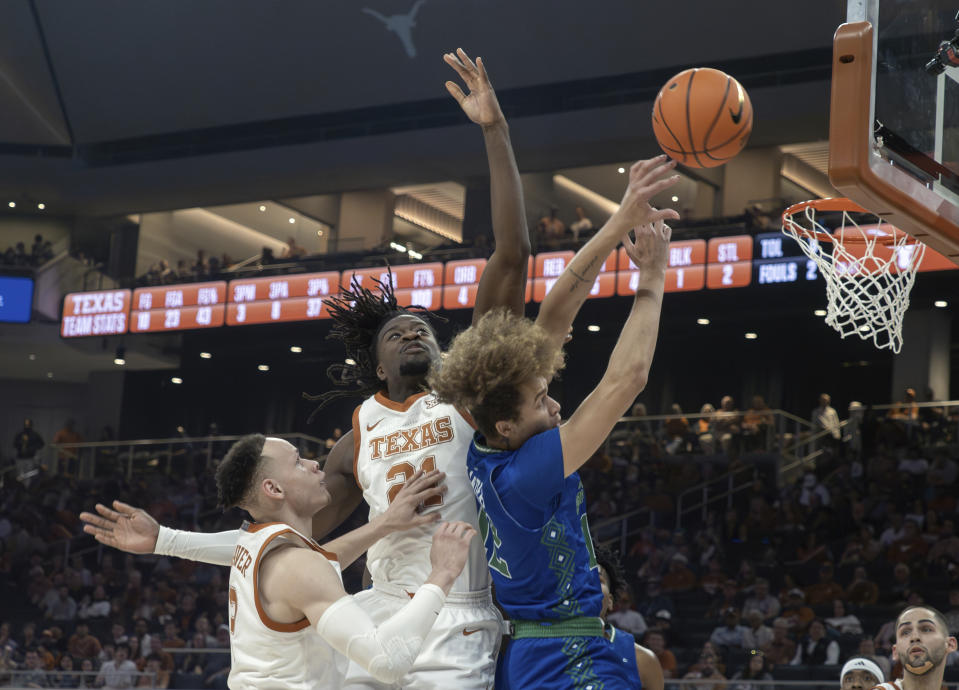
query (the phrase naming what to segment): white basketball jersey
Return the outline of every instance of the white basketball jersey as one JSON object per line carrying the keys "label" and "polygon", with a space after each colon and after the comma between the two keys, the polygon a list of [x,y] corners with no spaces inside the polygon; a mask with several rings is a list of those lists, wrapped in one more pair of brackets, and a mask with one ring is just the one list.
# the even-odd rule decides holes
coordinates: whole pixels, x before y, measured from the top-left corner
{"label": "white basketball jersey", "polygon": [[228,684],[231,690],[305,690],[340,687],[348,661],[323,640],[306,617],[295,623],[284,624],[269,619],[261,603],[258,588],[259,567],[263,556],[273,548],[291,543],[310,548],[326,556],[330,565],[341,578],[340,567],[334,555],[323,550],[316,543],[287,524],[274,522],[254,524],[245,523],[240,531],[230,572],[229,604],[232,664]]}
{"label": "white basketball jersey", "polygon": [[[354,451],[354,476],[369,506],[371,519],[383,513],[395,495],[417,470],[445,472],[448,491],[433,505],[426,507],[427,511],[439,510],[444,521],[460,520],[477,527],[477,512],[474,494],[466,472],[466,459],[474,428],[472,420],[452,405],[440,403],[433,394],[424,392],[412,396],[402,403],[391,401],[382,392],[372,396],[355,409],[353,416]],[[369,549],[367,564],[374,583],[384,583],[405,589],[412,594],[427,578],[431,570],[429,555],[435,524],[392,534],[380,540]],[[484,546],[481,539],[473,538],[466,567],[452,587],[452,592],[469,592],[489,588],[490,580]]]}

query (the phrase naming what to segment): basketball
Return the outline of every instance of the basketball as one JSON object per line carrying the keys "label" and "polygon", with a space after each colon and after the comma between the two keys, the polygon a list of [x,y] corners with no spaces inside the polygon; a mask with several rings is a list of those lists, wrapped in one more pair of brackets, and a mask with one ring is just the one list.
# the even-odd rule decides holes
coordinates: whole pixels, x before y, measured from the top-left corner
{"label": "basketball", "polygon": [[663,86],[655,99],[652,116],[654,134],[663,151],[678,162],[690,167],[709,168],[724,164],[743,149],[751,133],[753,113],[749,96],[737,80],[721,71],[710,68],[693,68],[678,73]]}

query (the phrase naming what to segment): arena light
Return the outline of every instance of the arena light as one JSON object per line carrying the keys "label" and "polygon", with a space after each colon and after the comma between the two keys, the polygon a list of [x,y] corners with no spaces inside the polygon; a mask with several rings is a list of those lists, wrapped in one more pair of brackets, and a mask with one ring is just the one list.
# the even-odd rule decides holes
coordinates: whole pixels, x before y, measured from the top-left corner
{"label": "arena light", "polygon": [[706,318],[698,318],[695,322],[699,325],[709,325],[710,323],[710,319]]}
{"label": "arena light", "polygon": [[354,366],[356,365],[356,361],[351,358],[347,358],[344,360],[347,365]]}
{"label": "arena light", "polygon": [[625,172],[625,168],[623,167],[619,167],[617,171],[620,174],[624,174]]}
{"label": "arena light", "polygon": [[404,253],[407,251],[406,247],[395,242],[390,242],[390,247],[394,250],[399,252]]}
{"label": "arena light", "polygon": [[183,383],[183,379],[179,377],[172,377],[170,382],[176,385],[179,385]]}
{"label": "arena light", "polygon": [[264,364],[259,364],[261,365],[258,365],[257,369],[262,372],[267,372],[271,369],[268,365]]}
{"label": "arena light", "polygon": [[12,201],[11,200],[8,204],[9,207],[11,208],[15,208],[16,206],[16,202]]}
{"label": "arena light", "polygon": [[120,366],[124,366],[126,362],[124,358],[120,357],[115,357],[114,362],[114,364]]}
{"label": "arena light", "polygon": [[46,374],[47,378],[48,378],[52,379],[54,375],[53,376],[53,372],[47,372]]}
{"label": "arena light", "polygon": [[302,353],[302,347],[298,346],[291,346],[290,348],[290,352],[295,353]]}
{"label": "arena light", "polygon": [[934,306],[938,308],[947,308],[949,303],[945,300],[937,300],[934,302]]}
{"label": "arena light", "polygon": [[409,257],[415,260],[420,260],[424,257],[423,256],[422,254],[412,249],[409,249],[408,252]]}
{"label": "arena light", "polygon": [[814,310],[814,315],[818,317],[822,317],[827,315],[827,311],[823,309],[818,309]]}
{"label": "arena light", "polygon": [[264,205],[260,205],[257,209],[261,212],[265,212],[266,210],[266,206]]}
{"label": "arena light", "polygon": [[758,334],[754,332],[746,332],[744,337],[748,340],[754,340],[758,338]]}
{"label": "arena light", "polygon": [[675,195],[674,194],[671,198],[672,202],[674,202],[674,203],[679,201],[679,197]]}
{"label": "arena light", "polygon": [[599,325],[593,324],[591,324],[587,326],[587,330],[591,332],[599,332],[601,329]]}
{"label": "arena light", "polygon": [[36,360],[36,355],[32,353],[28,355],[29,360],[34,361]]}
{"label": "arena light", "polygon": [[200,358],[205,359],[211,359],[213,355],[209,352],[200,352],[199,354]]}
{"label": "arena light", "polygon": [[288,222],[291,224],[293,224],[296,222],[295,218],[291,217]]}
{"label": "arena light", "polygon": [[41,202],[37,204],[37,208],[40,210],[44,210],[45,208],[45,204]]}

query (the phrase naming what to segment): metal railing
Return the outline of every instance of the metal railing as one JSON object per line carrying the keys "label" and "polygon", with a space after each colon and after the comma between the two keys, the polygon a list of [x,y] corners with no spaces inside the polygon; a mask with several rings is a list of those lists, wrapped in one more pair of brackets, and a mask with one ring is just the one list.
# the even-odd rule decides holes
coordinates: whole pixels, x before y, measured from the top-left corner
{"label": "metal railing", "polygon": [[[113,471],[122,470],[125,477],[130,479],[136,470],[172,472],[177,457],[193,463],[200,461],[208,471],[213,468],[213,461],[226,451],[231,444],[243,437],[239,435],[217,435],[210,436],[120,441],[90,442],[48,445],[38,454],[37,461],[54,474],[64,473],[69,466],[74,466],[78,477],[82,479],[94,478],[106,465]],[[313,444],[319,449],[325,450],[326,440],[300,433],[270,434],[288,441],[304,453],[308,444]]]}

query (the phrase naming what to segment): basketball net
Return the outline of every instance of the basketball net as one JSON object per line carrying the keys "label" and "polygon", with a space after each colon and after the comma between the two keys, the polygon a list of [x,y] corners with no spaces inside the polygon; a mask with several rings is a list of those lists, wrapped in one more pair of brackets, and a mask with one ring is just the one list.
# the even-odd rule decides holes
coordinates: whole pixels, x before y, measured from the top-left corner
{"label": "basketball net", "polygon": [[900,352],[903,343],[902,328],[904,315],[909,306],[909,296],[925,251],[925,245],[847,199],[825,199],[805,202],[791,206],[783,214],[783,233],[796,240],[807,257],[815,263],[826,281],[827,311],[825,321],[844,338],[854,334],[864,340],[871,340],[877,348]]}

